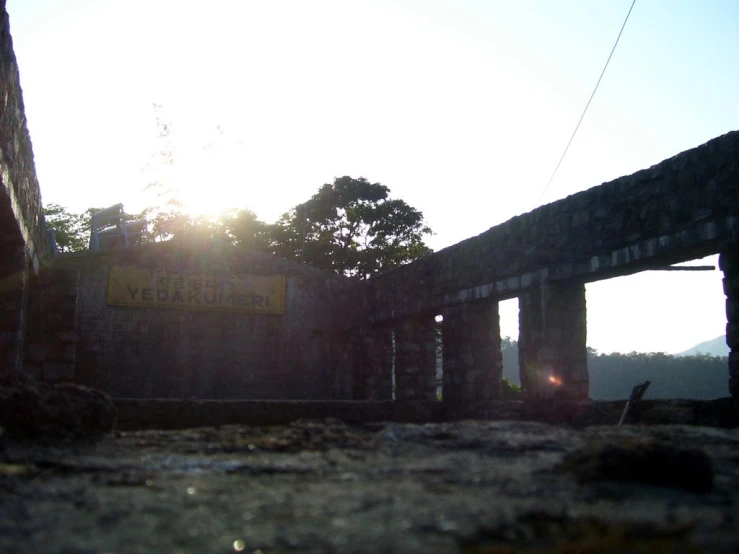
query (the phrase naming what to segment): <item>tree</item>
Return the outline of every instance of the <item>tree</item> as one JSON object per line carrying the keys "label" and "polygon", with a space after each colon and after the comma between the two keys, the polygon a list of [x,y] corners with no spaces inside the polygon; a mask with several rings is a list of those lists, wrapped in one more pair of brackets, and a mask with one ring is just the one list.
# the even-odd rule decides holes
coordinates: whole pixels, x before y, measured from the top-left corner
{"label": "tree", "polygon": [[228,241],[237,246],[248,249],[264,252],[270,252],[273,244],[273,232],[274,226],[261,221],[254,212],[248,209],[242,209],[237,211],[225,214],[220,219],[224,235],[227,237]]}
{"label": "tree", "polygon": [[325,270],[360,279],[410,262],[430,253],[431,249],[422,240],[432,232],[424,223],[422,213],[401,200],[389,198],[389,187],[360,178],[356,179],[345,176],[334,180],[334,184],[324,184],[310,200],[297,206],[282,216],[272,230],[272,252],[287,259],[294,259]]}
{"label": "tree", "polygon": [[[153,229],[152,236],[160,241],[173,239],[205,241],[218,240],[254,251],[270,253],[344,275],[363,279],[375,274],[410,262],[432,252],[422,239],[432,231],[424,224],[422,213],[401,200],[391,199],[386,186],[359,178],[343,177],[322,186],[310,200],[295,207],[274,224],[262,222],[252,210],[244,209],[227,212],[218,217],[193,217],[183,212],[176,199],[169,198],[161,208],[146,210],[140,217],[148,213]],[[53,203],[48,209],[65,233],[60,237],[64,252],[86,248],[91,209],[84,214],[73,214]],[[68,234],[76,239],[71,244],[67,238]]]}
{"label": "tree", "polygon": [[53,229],[55,233],[55,238],[59,252],[73,252],[87,249],[89,244],[90,230],[90,221],[92,213],[99,210],[96,208],[90,208],[81,214],[72,212],[60,205],[55,203],[51,203],[43,209],[46,224],[48,229]]}
{"label": "tree", "polygon": [[[57,248],[61,253],[74,252],[88,249],[91,231],[92,215],[102,209],[97,207],[89,208],[81,213],[75,213],[56,203],[51,203],[43,208],[47,229],[54,229]],[[144,214],[135,215],[124,213],[123,220],[130,221],[142,219]],[[136,238],[135,243],[148,241],[148,236],[143,238]]]}

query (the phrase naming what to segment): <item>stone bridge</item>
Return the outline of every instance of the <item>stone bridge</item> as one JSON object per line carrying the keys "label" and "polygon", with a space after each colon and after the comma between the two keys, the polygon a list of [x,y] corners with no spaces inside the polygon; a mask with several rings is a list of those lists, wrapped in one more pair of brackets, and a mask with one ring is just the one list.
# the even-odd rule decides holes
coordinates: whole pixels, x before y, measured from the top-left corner
{"label": "stone bridge", "polygon": [[719,253],[727,304],[727,341],[731,349],[729,387],[732,396],[739,395],[739,254],[736,243],[739,229],[739,132],[732,132],[629,176],[625,176],[516,217],[485,232],[412,263],[368,280],[360,286],[361,309],[353,325],[360,330],[363,356],[357,359],[356,372],[362,397],[383,398],[389,397],[391,352],[395,352],[396,398],[432,397],[435,338],[434,316],[442,315],[444,401],[463,402],[499,398],[502,367],[498,319],[498,301],[518,297],[520,309],[519,357],[523,389],[529,397],[550,396],[558,391],[566,396],[585,397],[588,391],[585,284]]}

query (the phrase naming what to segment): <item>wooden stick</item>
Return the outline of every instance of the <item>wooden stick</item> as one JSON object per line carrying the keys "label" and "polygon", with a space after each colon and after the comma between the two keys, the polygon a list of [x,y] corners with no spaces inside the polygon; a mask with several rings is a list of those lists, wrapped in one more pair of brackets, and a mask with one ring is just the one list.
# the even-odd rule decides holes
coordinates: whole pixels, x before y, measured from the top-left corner
{"label": "wooden stick", "polygon": [[632,393],[627,401],[617,426],[621,426],[625,419],[630,407],[632,403],[638,402],[642,397],[651,383],[650,381],[645,381],[645,382],[636,386],[632,389]]}

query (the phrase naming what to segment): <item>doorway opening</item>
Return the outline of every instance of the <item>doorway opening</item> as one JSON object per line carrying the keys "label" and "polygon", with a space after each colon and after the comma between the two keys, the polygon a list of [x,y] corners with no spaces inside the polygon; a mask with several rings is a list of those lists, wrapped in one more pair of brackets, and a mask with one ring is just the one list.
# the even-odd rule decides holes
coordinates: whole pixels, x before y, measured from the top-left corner
{"label": "doorway opening", "polygon": [[512,399],[521,396],[521,384],[519,367],[518,348],[519,326],[519,305],[518,298],[499,301],[500,342],[502,357],[502,395],[504,399]]}
{"label": "doorway opening", "polygon": [[[634,386],[648,380],[652,383],[643,397],[649,399],[687,398],[706,399],[728,396],[728,350],[725,337],[726,315],[721,273],[716,255],[660,270],[653,270],[586,284],[589,387],[589,396],[595,400],[612,400],[628,398]],[[674,270],[674,267],[713,266],[711,270]]]}

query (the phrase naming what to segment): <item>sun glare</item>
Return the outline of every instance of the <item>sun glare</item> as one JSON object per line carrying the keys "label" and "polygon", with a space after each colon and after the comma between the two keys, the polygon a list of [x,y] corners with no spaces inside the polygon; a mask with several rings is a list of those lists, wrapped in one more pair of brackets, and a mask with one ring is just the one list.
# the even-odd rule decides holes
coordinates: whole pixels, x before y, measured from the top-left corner
{"label": "sun glare", "polygon": [[194,217],[217,217],[226,211],[247,207],[243,193],[245,177],[240,170],[242,153],[232,146],[224,142],[201,145],[194,142],[180,139],[172,155],[173,163],[163,164],[156,168],[150,177],[160,185],[153,188],[152,193],[159,196],[157,202],[161,205],[172,204],[188,215]]}

